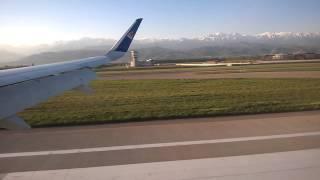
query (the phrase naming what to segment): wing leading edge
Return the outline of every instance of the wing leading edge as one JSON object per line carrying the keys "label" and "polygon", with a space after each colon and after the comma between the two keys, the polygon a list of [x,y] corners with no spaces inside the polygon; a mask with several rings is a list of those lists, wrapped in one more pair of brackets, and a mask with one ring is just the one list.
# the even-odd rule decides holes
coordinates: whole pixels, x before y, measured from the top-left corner
{"label": "wing leading edge", "polygon": [[143,19],[137,19],[133,24],[121,38],[108,52],[105,56],[100,56],[58,63],[20,68],[0,71],[0,127],[10,129],[25,129],[29,127],[22,119],[16,116],[17,113],[46,100],[50,97],[58,95],[67,90],[74,89],[83,90],[85,93],[89,91],[88,83],[96,77],[95,73],[92,69],[118,59],[126,53]]}

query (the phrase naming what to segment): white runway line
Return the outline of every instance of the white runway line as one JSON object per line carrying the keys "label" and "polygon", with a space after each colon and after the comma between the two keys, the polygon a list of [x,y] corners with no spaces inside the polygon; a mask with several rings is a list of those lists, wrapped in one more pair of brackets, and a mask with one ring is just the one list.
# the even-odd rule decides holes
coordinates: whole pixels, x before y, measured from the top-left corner
{"label": "white runway line", "polygon": [[305,150],[275,153],[237,156],[214,158],[159,162],[122,165],[96,167],[69,169],[22,172],[11,173],[2,175],[3,180],[16,180],[20,179],[29,180],[57,179],[74,180],[86,179],[99,180],[111,179],[124,180],[181,180],[238,180],[282,180],[286,179],[295,180],[319,180],[320,174],[320,149]]}
{"label": "white runway line", "polygon": [[245,137],[237,138],[219,139],[209,140],[189,141],[177,142],[163,143],[145,144],[135,145],[113,146],[107,147],[87,148],[79,149],[59,150],[47,151],[29,152],[7,153],[0,154],[0,158],[18,157],[29,156],[49,155],[68,154],[78,153],[95,152],[99,152],[119,150],[123,150],[138,149],[147,148],[168,147],[190,145],[212,144],[216,143],[239,142],[244,141],[261,140],[265,140],[285,138],[298,137],[315,136],[320,135],[320,132],[310,132],[306,133],[297,133],[291,134],[273,135],[267,136]]}

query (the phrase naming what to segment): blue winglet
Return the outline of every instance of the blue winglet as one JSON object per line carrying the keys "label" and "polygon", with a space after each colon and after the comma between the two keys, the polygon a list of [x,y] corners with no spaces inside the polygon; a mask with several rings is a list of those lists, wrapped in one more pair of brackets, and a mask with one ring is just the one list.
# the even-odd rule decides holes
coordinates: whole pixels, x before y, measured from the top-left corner
{"label": "blue winglet", "polygon": [[138,18],[133,24],[122,37],[111,49],[111,51],[126,52],[127,52],[128,48],[129,48],[132,41],[142,21],[142,18]]}

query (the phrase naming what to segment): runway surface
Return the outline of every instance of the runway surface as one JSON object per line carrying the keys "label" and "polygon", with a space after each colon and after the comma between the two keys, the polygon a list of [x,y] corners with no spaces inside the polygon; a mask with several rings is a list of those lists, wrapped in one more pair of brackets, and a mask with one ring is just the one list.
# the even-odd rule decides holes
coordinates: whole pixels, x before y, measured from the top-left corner
{"label": "runway surface", "polygon": [[71,127],[33,129],[26,131],[0,131],[0,179],[115,179],[289,179],[317,179],[320,175],[320,111],[252,115],[209,118],[200,118],[147,122]]}
{"label": "runway surface", "polygon": [[151,72],[124,72],[113,74],[108,72],[104,73],[99,73],[99,78],[109,80],[119,80],[152,79],[223,79],[227,78],[231,79],[238,78],[320,78],[320,71],[298,71],[276,72],[244,72],[222,73],[218,73],[207,71],[199,72],[193,71],[171,72],[155,72],[149,71]]}

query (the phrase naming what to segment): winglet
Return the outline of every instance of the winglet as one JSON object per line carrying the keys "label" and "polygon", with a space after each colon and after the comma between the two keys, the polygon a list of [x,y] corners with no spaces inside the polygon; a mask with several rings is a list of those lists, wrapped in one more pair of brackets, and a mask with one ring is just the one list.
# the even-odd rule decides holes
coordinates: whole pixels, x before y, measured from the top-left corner
{"label": "winglet", "polygon": [[125,52],[127,52],[128,49],[139,27],[143,19],[142,18],[138,18],[133,24],[122,37],[111,49],[110,51]]}

